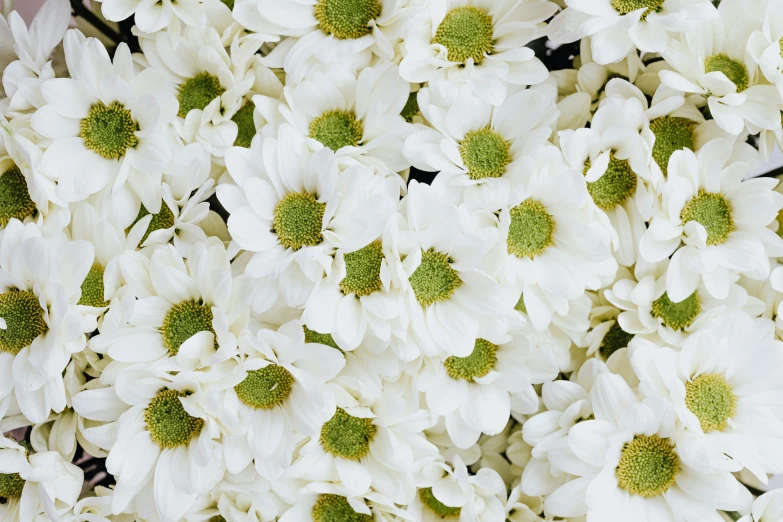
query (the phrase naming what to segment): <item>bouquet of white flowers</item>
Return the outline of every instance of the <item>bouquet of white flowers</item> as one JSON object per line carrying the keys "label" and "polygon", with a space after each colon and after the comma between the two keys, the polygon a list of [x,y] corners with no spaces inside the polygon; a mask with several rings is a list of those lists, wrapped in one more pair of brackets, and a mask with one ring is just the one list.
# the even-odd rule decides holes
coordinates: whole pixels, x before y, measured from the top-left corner
{"label": "bouquet of white flowers", "polygon": [[771,475],[783,473],[783,196],[774,172],[750,179],[783,142],[783,0],[91,0],[47,0],[29,26],[6,0],[0,23],[0,516],[2,522],[667,522],[783,522],[783,489],[766,492]]}

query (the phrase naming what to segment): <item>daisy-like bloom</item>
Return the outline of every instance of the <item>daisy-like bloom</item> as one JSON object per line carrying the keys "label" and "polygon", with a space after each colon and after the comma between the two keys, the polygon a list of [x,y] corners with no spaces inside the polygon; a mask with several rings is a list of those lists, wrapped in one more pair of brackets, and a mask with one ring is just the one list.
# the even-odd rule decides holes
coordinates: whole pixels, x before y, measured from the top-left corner
{"label": "daisy-like bloom", "polygon": [[407,520],[405,511],[395,506],[393,501],[378,493],[371,492],[364,496],[351,496],[344,487],[330,483],[313,482],[303,488],[290,509],[280,518],[280,522],[328,522],[332,521],[369,522],[374,520],[393,521],[398,519],[393,516],[398,515]]}
{"label": "daisy-like bloom", "polygon": [[678,520],[693,522],[717,517],[716,510],[732,511],[749,509],[752,498],[748,490],[727,471],[690,466],[682,451],[672,438],[676,435],[672,411],[657,407],[654,401],[641,402],[622,377],[608,372],[597,376],[590,393],[595,419],[584,420],[571,427],[567,435],[550,448],[547,458],[553,467],[572,476],[567,482],[548,495],[545,502],[545,510],[550,516],[571,517],[587,515],[588,519],[627,520],[643,520],[654,512],[656,520],[671,522]]}
{"label": "daisy-like bloom", "polygon": [[511,186],[518,185],[529,175],[532,152],[544,146],[550,135],[557,116],[555,105],[556,91],[551,83],[520,91],[510,96],[501,105],[493,106],[472,95],[462,96],[445,104],[429,87],[418,92],[418,103],[423,115],[433,128],[423,127],[406,139],[403,154],[415,167],[427,171],[439,171],[432,185],[447,193],[456,201],[465,201],[469,206],[493,211],[502,208]]}
{"label": "daisy-like bloom", "polygon": [[120,45],[112,61],[103,45],[96,38],[86,38],[76,30],[70,30],[64,39],[70,77],[47,80],[40,89],[46,103],[32,117],[33,130],[52,140],[36,168],[57,182],[57,193],[66,203],[81,201],[106,187],[119,188],[127,182],[149,208],[156,212],[160,206],[160,172],[172,156],[169,125],[175,120],[176,100],[165,92],[165,77],[152,67],[134,74],[130,51],[126,45]]}
{"label": "daisy-like bloom", "polygon": [[433,0],[426,11],[410,21],[406,34],[404,56],[400,65],[400,73],[405,80],[415,83],[430,82],[431,85],[466,84],[475,95],[494,105],[502,103],[506,97],[509,84],[517,86],[538,84],[545,80],[549,73],[530,48],[523,46],[544,35],[545,21],[556,12],[558,6],[545,0],[527,0],[520,2],[509,0]]}
{"label": "daisy-like bloom", "polygon": [[551,381],[558,375],[558,366],[553,356],[537,349],[528,337],[521,332],[515,332],[508,335],[501,334],[485,335],[490,339],[480,338],[475,341],[473,351],[465,357],[451,356],[445,359],[432,359],[425,361],[424,367],[419,373],[417,385],[425,394],[428,407],[435,414],[445,416],[448,434],[458,448],[469,448],[477,442],[481,433],[497,435],[505,428],[512,410],[518,414],[536,413],[539,403],[533,385]]}
{"label": "daisy-like bloom", "polygon": [[670,34],[688,30],[693,22],[710,19],[717,16],[714,6],[707,0],[687,0],[680,2],[668,2],[664,0],[566,0],[567,8],[556,16],[548,26],[547,36],[556,43],[571,43],[589,35],[593,59],[601,65],[620,61],[636,48],[645,53],[662,53],[671,39]]}
{"label": "daisy-like bloom", "polygon": [[671,256],[666,277],[666,291],[672,303],[679,303],[692,295],[701,280],[711,296],[720,299],[727,297],[732,279],[737,274],[744,274],[753,279],[765,279],[770,275],[769,257],[783,256],[783,239],[766,227],[775,220],[783,204],[783,195],[772,190],[777,184],[777,180],[767,178],[741,181],[748,171],[748,164],[740,161],[730,162],[733,150],[730,142],[719,138],[708,143],[696,154],[687,149],[675,152],[669,162],[667,180],[662,189],[662,206],[654,213],[649,227],[640,240],[640,255],[653,264]]}
{"label": "daisy-like bloom", "polygon": [[262,329],[254,336],[247,334],[240,338],[241,361],[226,378],[237,384],[221,393],[220,421],[228,434],[224,439],[225,462],[229,472],[238,473],[254,459],[257,472],[270,480],[276,480],[290,464],[297,437],[316,436],[323,423],[333,415],[335,406],[324,383],[335,377],[346,363],[340,351],[326,345],[306,342],[305,334],[300,321],[292,321],[283,325],[276,331]]}
{"label": "daisy-like bloom", "polygon": [[761,28],[753,32],[748,42],[747,49],[761,70],[766,80],[775,85],[783,97],[783,57],[781,43],[783,39],[783,17],[780,12],[783,2],[779,0],[773,0],[767,3],[761,24]]}
{"label": "daisy-like bloom", "polygon": [[54,451],[36,453],[25,443],[21,444],[12,439],[0,436],[0,514],[3,520],[29,522],[40,520],[62,520],[70,511],[78,499],[84,479],[83,472],[79,467],[64,460],[60,454]]}
{"label": "daisy-like bloom", "polygon": [[760,21],[755,18],[762,13],[747,9],[745,4],[738,0],[728,0],[721,3],[718,9],[720,16],[710,21],[700,23],[682,34],[678,40],[671,40],[667,49],[660,54],[675,71],[660,71],[661,82],[684,93],[696,93],[707,102],[711,115],[722,129],[734,135],[739,135],[745,130],[754,135],[761,130],[770,130],[779,135],[782,131],[779,109],[783,102],[777,88],[770,84],[765,84],[751,53],[745,51],[752,32],[758,28]]}
{"label": "daisy-like bloom", "polygon": [[783,517],[783,490],[777,489],[763,494],[756,499],[753,503],[750,516],[749,514],[739,519],[739,522],[779,522]]}
{"label": "daisy-like bloom", "polygon": [[207,21],[207,13],[202,0],[162,0],[154,2],[142,0],[96,0],[101,2],[101,13],[108,20],[114,22],[120,22],[134,16],[134,24],[141,31],[147,33],[154,33],[170,26],[175,18],[186,24],[203,28]]}
{"label": "daisy-like bloom", "polygon": [[718,324],[695,333],[687,339],[679,352],[642,341],[632,343],[631,358],[634,368],[640,379],[640,390],[645,396],[666,400],[686,430],[678,439],[678,445],[687,457],[700,464],[736,471],[744,467],[766,485],[767,475],[783,472],[783,452],[781,448],[781,417],[777,409],[783,389],[774,372],[779,367],[782,342],[775,338],[771,322],[766,319],[754,319],[742,312],[725,316]]}

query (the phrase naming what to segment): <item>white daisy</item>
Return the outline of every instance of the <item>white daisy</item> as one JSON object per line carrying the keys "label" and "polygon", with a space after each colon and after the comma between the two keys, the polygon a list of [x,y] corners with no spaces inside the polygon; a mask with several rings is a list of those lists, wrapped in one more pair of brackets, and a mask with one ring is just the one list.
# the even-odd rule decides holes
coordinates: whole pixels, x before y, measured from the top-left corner
{"label": "white daisy", "polygon": [[768,82],[775,85],[783,97],[783,56],[781,56],[781,46],[780,42],[783,37],[783,18],[780,11],[783,4],[780,0],[772,0],[767,2],[763,13],[761,27],[752,33],[747,44],[747,50],[758,65]]}
{"label": "white daisy", "polygon": [[517,86],[539,84],[548,77],[548,71],[526,44],[543,36],[546,20],[556,12],[558,6],[545,0],[526,0],[521,2],[513,0],[432,0],[425,11],[409,22],[406,34],[404,56],[400,64],[401,75],[406,81],[418,83],[430,82],[430,85],[467,84],[473,94],[494,105],[502,103],[506,97],[509,84]]}
{"label": "white daisy", "polygon": [[299,494],[293,506],[280,517],[280,522],[327,522],[333,520],[343,520],[355,522],[371,522],[375,520],[398,520],[393,516],[398,515],[405,517],[405,511],[395,506],[393,501],[382,495],[375,492],[371,492],[364,496],[351,496],[344,487],[330,483],[310,482]]}
{"label": "white daisy", "polygon": [[739,519],[739,522],[779,522],[783,517],[783,490],[777,489],[763,494],[756,499],[753,503],[750,516],[749,514]]}
{"label": "white daisy", "polygon": [[202,4],[202,0],[162,0],[154,2],[142,0],[96,0],[101,2],[101,12],[106,19],[113,22],[120,22],[134,15],[134,22],[138,29],[147,33],[153,33],[164,29],[170,26],[175,18],[189,25],[203,28],[207,21],[207,12]]}

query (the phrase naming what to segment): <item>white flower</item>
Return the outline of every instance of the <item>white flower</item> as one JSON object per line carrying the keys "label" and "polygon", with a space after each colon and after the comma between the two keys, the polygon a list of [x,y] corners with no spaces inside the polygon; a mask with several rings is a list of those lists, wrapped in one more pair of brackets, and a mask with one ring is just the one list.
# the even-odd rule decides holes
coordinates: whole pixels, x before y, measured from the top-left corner
{"label": "white flower", "polygon": [[757,498],[753,503],[751,514],[741,518],[738,522],[780,522],[783,518],[783,490],[777,489],[763,494]]}
{"label": "white flower", "polygon": [[408,81],[418,83],[428,82],[432,85],[466,84],[475,95],[494,105],[501,104],[506,97],[509,85],[535,85],[545,80],[549,74],[546,68],[525,45],[543,35],[544,22],[556,12],[558,6],[545,0],[431,0],[426,10],[408,23],[405,41],[405,54],[400,65],[401,76]]}
{"label": "white flower", "polygon": [[279,522],[324,522],[330,520],[354,520],[363,522],[373,520],[375,515],[382,521],[399,520],[393,515],[400,515],[402,520],[408,520],[405,511],[395,506],[393,501],[376,492],[370,492],[363,496],[351,496],[345,488],[331,483],[311,482],[301,490],[292,507],[285,512]]}
{"label": "white flower", "polygon": [[106,19],[113,22],[120,22],[134,15],[134,23],[142,32],[153,33],[169,27],[175,18],[187,24],[203,28],[207,20],[207,14],[201,0],[162,0],[154,2],[143,0],[96,0],[102,3],[101,12]]}
{"label": "white flower", "polygon": [[771,179],[742,180],[748,170],[747,163],[740,161],[729,163],[733,150],[730,141],[716,139],[703,146],[697,154],[687,149],[675,152],[669,163],[668,178],[662,189],[662,206],[654,213],[648,229],[641,238],[639,247],[641,256],[651,263],[672,256],[667,271],[666,290],[672,302],[679,303],[691,295],[701,280],[709,293],[715,298],[722,299],[728,295],[731,280],[737,274],[744,274],[754,279],[763,279],[770,276],[769,257],[783,256],[783,240],[767,227],[776,217],[783,204],[783,196],[772,190],[778,181]]}
{"label": "white flower", "polygon": [[783,15],[781,11],[783,4],[780,0],[772,0],[766,3],[762,19],[761,28],[752,33],[747,44],[747,51],[752,55],[753,59],[759,66],[767,81],[775,85],[783,97],[783,59],[780,42],[783,37]]}

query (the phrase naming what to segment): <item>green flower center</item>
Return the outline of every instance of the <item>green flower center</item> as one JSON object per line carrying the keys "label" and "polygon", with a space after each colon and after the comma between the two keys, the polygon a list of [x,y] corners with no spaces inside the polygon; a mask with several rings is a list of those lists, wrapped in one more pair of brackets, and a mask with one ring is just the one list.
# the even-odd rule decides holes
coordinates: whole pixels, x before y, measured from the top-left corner
{"label": "green flower center", "polygon": [[731,58],[723,52],[706,58],[704,65],[706,73],[717,72],[722,72],[736,87],[736,92],[741,92],[747,89],[748,85],[749,77],[747,69],[744,64]]}
{"label": "green flower center", "polygon": [[322,333],[312,330],[307,327],[303,325],[303,328],[305,336],[305,343],[316,343],[326,345],[338,350],[342,351],[338,346],[334,340],[332,335],[327,333],[327,334]]}
{"label": "green flower center", "polygon": [[649,436],[637,435],[634,440],[624,446],[616,472],[619,487],[634,495],[638,495],[647,498],[659,496],[668,490],[675,482],[676,477],[680,469],[680,458],[675,452],[673,443],[656,435]]}
{"label": "green flower center", "polygon": [[34,292],[11,289],[0,295],[0,317],[6,321],[6,329],[0,329],[0,351],[15,355],[25,347],[30,345],[38,336],[43,334],[49,329],[44,319],[44,312]]}
{"label": "green flower center", "polygon": [[734,394],[731,386],[722,374],[703,374],[685,383],[686,391],[685,403],[687,407],[699,420],[702,430],[706,433],[713,431],[722,431],[728,427],[728,420],[735,415],[737,399]]}
{"label": "green flower center", "polygon": [[412,122],[414,117],[419,113],[419,108],[417,96],[419,92],[411,92],[408,97],[406,103],[401,112],[401,116],[408,122]]}
{"label": "green flower center", "polygon": [[0,473],[0,499],[4,500],[20,498],[26,481],[17,473],[4,474]]}
{"label": "green flower center", "polygon": [[300,193],[289,193],[275,205],[273,220],[273,229],[276,233],[281,244],[296,251],[305,246],[313,246],[322,242],[323,238],[322,234],[323,220],[326,204],[318,202],[314,195],[304,192]]}
{"label": "green flower center", "polygon": [[349,146],[358,146],[362,140],[363,132],[363,126],[361,121],[357,120],[355,114],[352,112],[340,110],[331,110],[311,120],[309,136],[335,152],[344,147]]}
{"label": "green flower center", "polygon": [[[187,301],[171,307],[164,318],[162,329],[164,346],[168,349],[170,356],[176,356],[182,344],[194,335],[202,331],[215,332],[212,325],[213,315],[209,306],[192,301]],[[215,339],[215,349],[218,349],[217,338]]]}
{"label": "green flower center", "polygon": [[424,307],[450,298],[462,283],[457,271],[453,269],[447,256],[431,248],[426,251],[422,251],[421,263],[409,278],[409,282],[420,305]]}
{"label": "green flower center", "polygon": [[483,339],[476,339],[473,352],[469,355],[464,357],[449,356],[444,362],[444,366],[449,377],[456,380],[462,379],[473,383],[475,378],[480,378],[485,376],[494,368],[497,361],[497,345],[491,343]]}
{"label": "green flower center", "polygon": [[256,409],[270,409],[280,404],[290,395],[294,379],[290,372],[284,367],[275,364],[271,364],[259,369],[248,371],[247,377],[234,388],[239,399],[247,405]]}
{"label": "green flower center", "polygon": [[[609,211],[622,204],[633,195],[637,187],[637,177],[631,168],[627,160],[619,160],[612,155],[609,164],[605,173],[596,181],[587,183],[588,191],[596,205],[601,209],[605,211]],[[585,168],[585,175],[590,167],[590,162],[588,161]]]}
{"label": "green flower center", "polygon": [[319,0],[314,9],[314,14],[322,31],[333,36],[338,39],[358,39],[371,33],[370,22],[380,15],[382,10],[378,0]]}
{"label": "green flower center", "polygon": [[[153,231],[168,229],[175,226],[175,216],[164,200],[162,201],[160,211],[156,214],[154,214],[139,244],[143,245]],[[126,232],[142,218],[150,214],[150,212],[141,204],[138,215]]]}
{"label": "green flower center", "polygon": [[108,301],[104,301],[104,269],[100,264],[94,263],[91,267],[86,277],[81,286],[81,296],[78,305],[97,307],[103,307],[108,305]]}
{"label": "green flower center", "polygon": [[218,78],[206,72],[201,72],[192,78],[188,79],[180,86],[178,94],[179,108],[178,116],[184,118],[192,110],[203,110],[216,98],[222,95],[225,91]]}
{"label": "green flower center", "polygon": [[612,7],[620,14],[628,14],[636,11],[640,9],[646,9],[642,16],[643,20],[652,12],[660,12],[663,8],[664,0],[612,0],[611,3]]}
{"label": "green flower center", "polygon": [[615,322],[605,335],[599,347],[598,352],[600,356],[603,360],[606,360],[619,349],[627,347],[629,342],[634,338],[634,334],[630,334],[624,331],[620,326],[618,321]]}
{"label": "green flower center", "polygon": [[511,160],[510,145],[499,133],[489,128],[485,128],[468,132],[460,145],[459,151],[463,162],[468,170],[468,176],[473,180],[488,178],[497,178],[502,176]]}
{"label": "green flower center", "polygon": [[115,101],[107,106],[102,102],[98,102],[92,105],[87,115],[81,122],[79,135],[84,141],[85,147],[106,159],[113,159],[118,160],[124,157],[128,149],[134,148],[140,143],[135,133],[140,129],[133,119],[131,112],[120,103]]}
{"label": "green flower center", "polygon": [[707,245],[713,245],[723,244],[734,229],[734,224],[731,214],[730,204],[721,193],[711,193],[701,189],[696,196],[685,205],[680,216],[683,224],[693,221],[700,223],[707,230]]}
{"label": "green flower center", "polygon": [[377,431],[377,427],[372,423],[372,419],[355,417],[338,407],[333,417],[323,425],[320,437],[320,442],[325,451],[334,456],[356,461],[366,456],[370,450],[370,445]]}
{"label": "green flower center", "polygon": [[474,64],[479,64],[485,55],[492,53],[494,44],[493,35],[492,19],[486,11],[472,5],[466,5],[451,9],[446,15],[438,27],[432,43],[442,45],[447,49],[449,61],[463,63],[472,57]]}
{"label": "green flower center", "polygon": [[360,297],[371,294],[382,289],[382,282],[380,276],[381,267],[384,256],[381,241],[375,241],[361,249],[344,255],[346,270],[346,276],[339,284],[340,288],[344,294],[355,294]]}
{"label": "green flower center", "polygon": [[651,312],[652,316],[660,319],[664,325],[675,330],[683,330],[691,325],[701,311],[701,307],[699,295],[695,292],[679,303],[672,302],[665,291],[664,294],[653,302]]}
{"label": "green flower center", "polygon": [[515,306],[514,305],[514,309],[522,313],[527,313],[526,304],[525,306],[524,300],[524,296],[525,295],[521,294]]}
{"label": "green flower center", "polygon": [[778,43],[780,51],[779,53],[782,58],[783,58],[783,37],[781,37]]}
{"label": "green flower center", "polygon": [[694,132],[695,122],[686,118],[665,116],[658,118],[650,122],[650,128],[655,137],[652,153],[653,158],[663,172],[664,176],[668,175],[668,166],[669,160],[674,152],[685,149],[695,150],[695,136]]}
{"label": "green flower center", "polygon": [[160,390],[150,402],[144,413],[146,427],[153,441],[163,448],[174,448],[189,443],[192,438],[200,433],[205,421],[188,414],[180,400],[186,394],[181,392],[164,388]]}
{"label": "green flower center", "polygon": [[527,199],[509,211],[510,219],[507,241],[507,252],[521,258],[534,258],[542,254],[549,247],[553,245],[554,241],[553,236],[555,225],[553,218],[548,213],[543,204],[533,199]]}
{"label": "green flower center", "polygon": [[432,493],[432,488],[424,488],[419,490],[419,498],[423,505],[427,507],[434,514],[441,519],[459,518],[461,511],[461,507],[453,507],[447,506],[438,500]]}
{"label": "green flower center", "polygon": [[238,133],[233,146],[249,148],[257,131],[255,124],[254,115],[255,105],[251,102],[246,102],[236,113],[231,119],[237,124],[238,129]]}
{"label": "green flower center", "polygon": [[225,5],[231,10],[233,11],[235,2],[235,0],[221,0],[221,2]]}
{"label": "green flower center", "polygon": [[373,517],[369,515],[358,513],[352,508],[345,497],[332,494],[320,494],[313,507],[312,514],[313,522],[373,522]]}
{"label": "green flower center", "polygon": [[0,177],[0,226],[5,227],[11,219],[15,218],[21,221],[28,217],[34,217],[37,213],[37,209],[29,194],[27,183],[21,171],[17,166],[13,166],[4,172]]}

